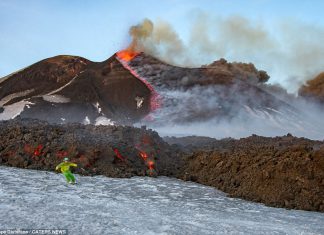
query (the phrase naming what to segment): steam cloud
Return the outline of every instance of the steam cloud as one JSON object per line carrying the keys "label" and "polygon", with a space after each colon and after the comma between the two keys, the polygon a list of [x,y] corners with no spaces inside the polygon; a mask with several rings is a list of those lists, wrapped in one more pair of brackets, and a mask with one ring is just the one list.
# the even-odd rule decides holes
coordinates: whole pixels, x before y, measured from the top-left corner
{"label": "steam cloud", "polygon": [[250,20],[241,16],[232,16],[227,18],[213,17],[198,11],[194,15],[190,33],[190,39],[185,43],[179,36],[169,23],[160,20],[154,23],[146,18],[140,25],[131,27],[130,32],[133,39],[131,44],[128,49],[132,51],[142,51],[171,64],[192,67],[212,62],[212,61],[222,57],[232,61],[252,62],[260,69],[266,70],[271,77],[269,83],[278,83],[292,93],[296,93],[302,84],[324,70],[324,64],[323,60],[324,50],[324,44],[321,42],[324,37],[324,29],[318,26],[310,25],[295,21],[286,21],[272,26],[260,23],[251,22]]}
{"label": "steam cloud", "polygon": [[[314,104],[309,103],[302,99],[295,99],[290,106],[282,106],[275,109],[265,106],[259,106],[260,98],[257,94],[251,94],[251,90],[249,91],[250,95],[259,98],[254,100],[248,100],[249,98],[238,92],[238,88],[234,86],[229,90],[225,90],[220,86],[211,86],[205,87],[197,86],[187,90],[160,90],[160,94],[164,99],[163,107],[154,112],[153,116],[153,120],[146,123],[142,123],[158,131],[160,135],[169,135],[181,136],[196,135],[220,138],[232,137],[233,138],[240,138],[255,134],[263,136],[281,136],[290,133],[296,136],[322,140],[324,131],[323,119],[324,115],[323,111]],[[221,98],[226,92],[230,92],[229,96],[233,97],[236,101],[232,102]],[[225,109],[226,113],[222,118],[222,113]]]}

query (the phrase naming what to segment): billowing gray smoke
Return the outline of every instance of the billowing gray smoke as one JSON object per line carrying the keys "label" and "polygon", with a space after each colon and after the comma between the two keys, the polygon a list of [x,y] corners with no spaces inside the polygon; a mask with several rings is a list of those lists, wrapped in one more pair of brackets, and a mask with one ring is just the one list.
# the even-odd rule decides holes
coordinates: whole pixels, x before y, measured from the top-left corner
{"label": "billowing gray smoke", "polygon": [[318,26],[311,25],[301,22],[291,20],[271,25],[260,22],[256,24],[248,19],[240,16],[232,16],[227,18],[217,17],[213,17],[202,12],[196,12],[193,16],[193,21],[190,32],[190,39],[184,42],[171,25],[163,21],[158,21],[154,23],[147,19],[135,27],[139,31],[146,34],[132,34],[136,47],[132,49],[142,51],[169,63],[189,67],[209,63],[216,59],[223,57],[231,61],[252,62],[259,68],[267,71],[271,77],[269,83],[279,83],[290,92],[295,93],[302,84],[307,80],[313,77],[324,70],[324,64],[323,60],[324,50],[324,44],[321,42],[324,37],[324,29]]}
{"label": "billowing gray smoke", "polygon": [[138,125],[144,124],[156,130],[163,135],[200,135],[220,138],[229,137],[244,137],[254,134],[265,136],[276,136],[290,133],[294,135],[314,139],[324,139],[324,115],[321,109],[301,99],[286,93],[281,89],[263,84],[265,74],[261,71],[256,70],[252,64],[228,63],[224,60],[219,60],[208,66],[200,68],[184,68],[172,66],[158,61],[152,57],[140,54],[129,63],[130,67],[141,77],[154,86],[161,99],[161,108],[155,110],[147,120]]}

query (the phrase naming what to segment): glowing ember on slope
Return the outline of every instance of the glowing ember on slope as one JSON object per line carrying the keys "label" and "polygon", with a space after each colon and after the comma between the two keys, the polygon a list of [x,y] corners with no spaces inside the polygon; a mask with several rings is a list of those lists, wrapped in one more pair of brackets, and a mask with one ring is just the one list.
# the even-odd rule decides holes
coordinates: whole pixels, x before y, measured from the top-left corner
{"label": "glowing ember on slope", "polygon": [[34,155],[36,156],[40,156],[42,153],[43,146],[42,145],[38,145],[34,151]]}
{"label": "glowing ember on slope", "polygon": [[32,159],[33,158],[40,156],[44,154],[42,151],[43,150],[43,146],[41,145],[36,146],[38,147],[33,147],[27,144],[24,147],[25,154],[26,153],[32,155]]}
{"label": "glowing ember on slope", "polygon": [[139,154],[141,158],[145,161],[146,161],[148,157],[147,155],[148,154],[144,152],[140,150],[139,149]]}
{"label": "glowing ember on slope", "polygon": [[113,150],[115,153],[117,158],[123,161],[125,161],[124,157],[121,155],[118,149],[114,148]]}
{"label": "glowing ember on slope", "polygon": [[154,168],[154,162],[152,161],[148,161],[147,163],[149,170],[153,170]]}
{"label": "glowing ember on slope", "polygon": [[154,176],[156,173],[155,168],[155,164],[153,155],[151,153],[150,155],[146,152],[142,150],[141,149],[141,145],[142,147],[148,144],[144,143],[143,141],[141,144],[137,144],[135,147],[138,151],[138,156],[142,158],[145,163],[145,164],[147,167],[148,168],[147,173],[150,176]]}

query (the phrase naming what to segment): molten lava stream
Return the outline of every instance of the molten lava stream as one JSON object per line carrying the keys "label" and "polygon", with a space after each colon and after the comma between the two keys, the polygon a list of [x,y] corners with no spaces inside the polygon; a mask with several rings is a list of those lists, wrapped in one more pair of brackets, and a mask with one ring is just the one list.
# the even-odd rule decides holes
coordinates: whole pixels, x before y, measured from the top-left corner
{"label": "molten lava stream", "polygon": [[159,96],[158,94],[150,83],[144,79],[140,77],[141,76],[128,65],[128,62],[135,58],[139,53],[130,51],[128,50],[123,50],[116,53],[116,57],[119,61],[124,67],[126,69],[135,77],[146,85],[146,86],[151,92],[150,106],[151,112],[156,110],[156,109],[160,108]]}

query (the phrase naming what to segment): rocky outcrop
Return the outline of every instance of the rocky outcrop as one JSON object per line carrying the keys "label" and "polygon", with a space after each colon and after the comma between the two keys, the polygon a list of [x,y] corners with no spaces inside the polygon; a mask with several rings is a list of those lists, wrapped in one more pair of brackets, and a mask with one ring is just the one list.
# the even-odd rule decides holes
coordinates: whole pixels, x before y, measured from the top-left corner
{"label": "rocky outcrop", "polygon": [[5,165],[30,169],[47,170],[53,171],[56,165],[61,162],[64,157],[68,157],[79,166],[74,171],[85,175],[94,175],[98,174],[113,177],[152,176],[169,176],[192,181],[215,187],[227,193],[231,196],[264,203],[271,206],[318,211],[324,212],[324,142],[298,138],[289,135],[281,137],[270,138],[254,136],[237,140],[231,138],[219,140],[203,137],[165,138],[164,140],[155,132],[144,127],[139,128],[116,126],[99,126],[75,124],[56,125],[34,120],[17,120],[0,122],[0,164]]}
{"label": "rocky outcrop", "polygon": [[[188,180],[215,187],[227,193],[231,196],[264,203],[271,206],[284,207],[294,209],[298,209],[320,211],[324,212],[324,142],[298,138],[288,135],[283,137],[270,138],[255,136],[244,138],[239,140],[229,139],[210,142],[205,142],[205,146],[196,151],[186,159],[186,163],[184,169],[183,179]],[[209,149],[209,151],[203,151],[203,148]]]}
{"label": "rocky outcrop", "polygon": [[6,165],[31,169],[50,170],[54,170],[56,165],[62,161],[64,157],[69,157],[71,161],[76,162],[78,165],[76,172],[82,174],[100,174],[112,177],[125,177],[151,175],[174,175],[182,164],[178,153],[175,151],[159,137],[157,133],[150,130],[129,127],[115,126],[98,126],[77,124],[59,125],[49,125],[45,122],[34,120],[17,120],[13,121],[0,122],[0,163]]}

